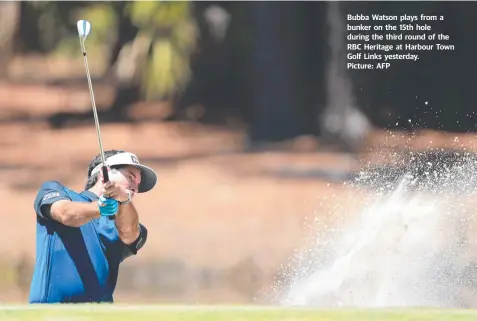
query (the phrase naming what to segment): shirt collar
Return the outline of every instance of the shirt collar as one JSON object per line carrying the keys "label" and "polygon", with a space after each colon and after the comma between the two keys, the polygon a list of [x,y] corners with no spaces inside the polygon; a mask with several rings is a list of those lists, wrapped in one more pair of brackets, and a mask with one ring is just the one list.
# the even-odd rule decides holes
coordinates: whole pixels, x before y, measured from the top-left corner
{"label": "shirt collar", "polygon": [[86,197],[91,201],[95,201],[99,199],[99,197],[94,193],[88,190],[84,190],[84,191],[79,194],[81,194]]}

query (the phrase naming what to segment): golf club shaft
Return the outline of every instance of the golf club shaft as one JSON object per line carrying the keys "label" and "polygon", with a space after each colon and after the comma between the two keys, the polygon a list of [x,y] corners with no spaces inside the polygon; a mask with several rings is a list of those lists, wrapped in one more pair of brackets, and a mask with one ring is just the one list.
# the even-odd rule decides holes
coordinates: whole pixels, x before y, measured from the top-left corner
{"label": "golf club shaft", "polygon": [[102,164],[102,169],[104,183],[105,182],[109,181],[109,177],[105,159],[103,146],[102,141],[100,127],[97,112],[92,84],[88,63],[86,51],[84,42],[84,38],[80,38],[81,47],[83,55],[84,61],[89,90],[91,101],[94,116],[95,124],[97,135],[99,145]]}

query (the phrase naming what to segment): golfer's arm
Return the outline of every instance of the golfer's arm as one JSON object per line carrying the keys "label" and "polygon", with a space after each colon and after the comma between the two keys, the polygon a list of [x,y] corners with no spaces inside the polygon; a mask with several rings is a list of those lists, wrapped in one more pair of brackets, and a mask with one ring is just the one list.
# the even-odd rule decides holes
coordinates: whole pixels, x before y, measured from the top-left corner
{"label": "golfer's arm", "polygon": [[95,202],[91,203],[83,202],[75,202],[67,200],[61,200],[52,204],[49,210],[49,214],[50,218],[59,222],[64,225],[72,227],[78,227],[88,222],[93,219],[100,217],[99,208]]}
{"label": "golfer's arm", "polygon": [[129,245],[136,241],[140,235],[139,218],[138,214],[133,204],[129,203],[130,204],[120,205],[118,212],[116,215],[115,223],[119,233],[119,237],[124,244]]}

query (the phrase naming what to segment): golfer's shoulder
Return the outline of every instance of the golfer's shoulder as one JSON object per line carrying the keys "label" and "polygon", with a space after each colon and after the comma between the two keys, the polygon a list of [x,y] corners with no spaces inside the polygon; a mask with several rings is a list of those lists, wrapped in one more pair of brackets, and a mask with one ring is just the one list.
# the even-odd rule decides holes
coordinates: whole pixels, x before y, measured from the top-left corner
{"label": "golfer's shoulder", "polygon": [[55,191],[55,190],[59,191],[63,191],[67,190],[67,187],[61,183],[55,180],[47,180],[49,181],[45,181],[40,185],[39,189],[40,193],[42,191]]}
{"label": "golfer's shoulder", "polygon": [[41,206],[46,205],[50,205],[60,200],[71,200],[71,195],[66,187],[58,181],[51,180],[43,182],[38,190],[37,195],[34,202],[37,212],[41,210]]}
{"label": "golfer's shoulder", "polygon": [[77,193],[61,183],[57,181],[53,180],[49,180],[42,183],[38,191],[38,195],[48,195],[51,197],[55,196],[53,195],[59,196],[63,196],[69,198],[74,197],[79,193]]}

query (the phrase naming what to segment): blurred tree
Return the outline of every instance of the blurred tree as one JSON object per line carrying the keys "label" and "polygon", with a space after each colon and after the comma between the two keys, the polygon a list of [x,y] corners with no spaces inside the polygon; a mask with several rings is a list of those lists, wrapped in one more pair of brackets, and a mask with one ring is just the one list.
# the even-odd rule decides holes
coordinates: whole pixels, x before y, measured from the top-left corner
{"label": "blurred tree", "polygon": [[264,143],[287,140],[302,135],[319,135],[318,113],[322,110],[324,101],[324,74],[326,41],[324,7],[326,3],[314,2],[253,2],[249,11],[250,15],[251,33],[253,43],[249,53],[250,57],[251,107],[252,108],[249,135],[252,146],[259,146]]}
{"label": "blurred tree", "polygon": [[136,101],[143,100],[169,99],[181,91],[188,80],[190,75],[189,66],[189,57],[195,38],[195,29],[194,22],[190,14],[190,2],[169,2],[165,1],[143,2],[136,2],[124,3],[117,8],[120,15],[118,27],[119,38],[115,46],[111,61],[112,65],[112,73],[117,82],[117,93],[116,98],[111,108],[111,113],[122,119],[127,118],[127,107]]}
{"label": "blurred tree", "polygon": [[62,12],[67,18],[63,19],[60,24],[64,30],[63,34],[59,40],[54,44],[54,50],[56,54],[65,55],[78,55],[79,45],[76,22],[81,19],[85,19],[91,22],[93,30],[88,37],[87,46],[87,51],[90,56],[95,56],[95,59],[100,59],[107,64],[111,58],[113,47],[119,38],[118,25],[119,15],[118,11],[121,6],[122,2],[89,2],[88,5],[80,4],[67,5],[68,2],[62,2],[56,10]]}
{"label": "blurred tree", "polygon": [[173,95],[176,91],[180,91],[184,84],[189,78],[189,56],[195,40],[195,28],[190,12],[190,2],[171,2],[165,1],[143,2],[136,1],[128,4],[128,12],[133,24],[141,30],[134,39],[145,44],[135,56],[146,59],[132,62],[138,66],[138,80],[142,82],[142,93],[145,99],[161,99]]}
{"label": "blurred tree", "polygon": [[[91,3],[78,11],[75,20],[81,17],[91,21],[94,29],[90,47],[101,47],[108,52],[107,59],[110,68],[106,76],[107,80],[112,82],[116,87],[116,95],[113,104],[101,117],[106,121],[129,121],[128,108],[131,104],[141,100],[148,100],[169,99],[181,91],[184,85],[189,80],[189,56],[195,40],[195,27],[193,19],[190,14],[190,2],[150,1],[133,1],[135,2]],[[69,113],[62,113],[53,116],[50,120],[54,127],[61,127],[70,119],[86,119],[92,116],[90,112],[81,115]],[[65,42],[62,47],[63,52],[67,52],[69,47],[73,47],[73,42],[69,43]],[[74,46],[77,51],[77,36],[75,31]]]}
{"label": "blurred tree", "polygon": [[[213,114],[238,115],[249,123],[249,136],[253,143],[284,140],[303,134],[319,135],[323,132],[321,126],[330,123],[321,116],[330,94],[326,89],[333,77],[327,75],[330,39],[328,30],[335,27],[325,21],[326,2],[176,2],[166,1],[102,2],[84,1],[70,2],[38,1],[28,2],[1,3],[1,24],[0,39],[9,33],[15,24],[14,14],[6,14],[20,5],[19,39],[1,44],[0,58],[6,60],[12,47],[21,52],[77,51],[78,46],[75,22],[78,13],[94,21],[95,31],[91,39],[91,49],[100,48],[106,52],[105,59],[111,68],[109,74],[117,86],[116,99],[107,117],[127,120],[127,107],[138,100],[174,100],[179,110],[170,119],[180,119],[189,106],[201,104],[201,121]],[[440,51],[422,52],[417,62],[393,61],[392,68],[384,72],[351,72],[353,93],[357,97],[355,105],[360,107],[374,124],[383,127],[422,127],[465,131],[475,129],[477,94],[475,77],[477,66],[475,59],[476,47],[469,38],[476,22],[472,15],[477,3],[413,2],[345,2],[341,13],[386,14],[444,14],[445,20],[432,25],[433,31],[449,34],[457,50],[444,52]],[[3,62],[1,69],[5,70],[7,64]]]}
{"label": "blurred tree", "polygon": [[116,26],[117,30],[116,35],[117,33],[116,40],[112,48],[109,61],[109,66],[112,67],[117,61],[122,48],[129,42],[133,40],[136,36],[139,30],[132,22],[131,18],[127,11],[127,2],[122,1],[113,3],[113,8],[117,22]]}
{"label": "blurred tree", "polygon": [[252,64],[253,68],[253,120],[251,125],[250,138],[254,143],[283,140],[298,135],[300,128],[296,103],[297,67],[297,58],[296,54],[298,37],[295,29],[299,26],[296,4],[291,2],[274,2],[256,1],[251,6],[251,21],[254,27],[253,34]]}
{"label": "blurred tree", "polygon": [[41,52],[42,50],[41,40],[39,28],[39,19],[41,14],[44,7],[48,2],[36,2],[20,1],[19,37],[18,45],[17,43],[16,47],[17,51],[22,53],[35,52]]}
{"label": "blurred tree", "polygon": [[341,147],[346,151],[357,151],[361,149],[363,143],[370,130],[370,122],[356,103],[353,85],[351,81],[349,72],[346,67],[347,58],[346,39],[346,32],[345,13],[341,11],[340,2],[327,2],[327,15],[328,33],[329,53],[327,61],[326,83],[327,93],[327,101],[325,111],[317,117],[320,119],[323,137],[330,143]]}
{"label": "blurred tree", "polygon": [[192,7],[198,33],[195,45],[190,59],[191,77],[181,95],[175,100],[174,111],[169,120],[193,120],[210,123],[221,123],[234,116],[243,117],[246,104],[243,98],[247,96],[243,86],[246,73],[244,66],[244,55],[246,43],[243,38],[248,36],[246,22],[243,18],[244,7],[238,2],[203,1],[194,3]]}
{"label": "blurred tree", "polygon": [[19,28],[20,41],[19,50],[23,53],[37,52],[40,53],[49,53],[55,50],[66,39],[70,38],[73,33],[76,37],[77,42],[76,24],[71,22],[71,17],[70,13],[75,11],[78,8],[85,7],[92,4],[87,1],[69,1],[65,2],[53,1],[22,1]]}
{"label": "blurred tree", "polygon": [[14,52],[15,46],[15,36],[17,31],[19,19],[20,9],[20,2],[12,1],[10,2],[0,2],[0,78],[4,78],[7,74],[8,64]]}

